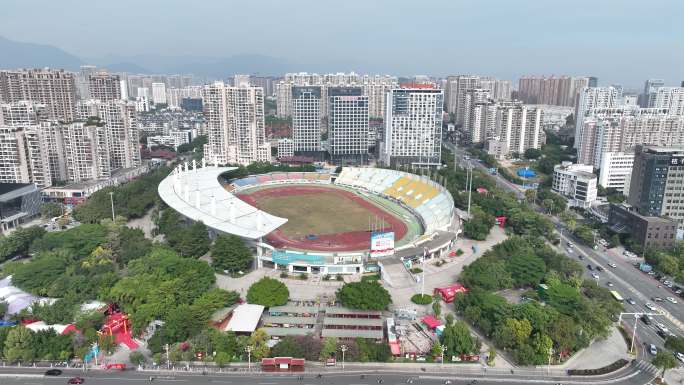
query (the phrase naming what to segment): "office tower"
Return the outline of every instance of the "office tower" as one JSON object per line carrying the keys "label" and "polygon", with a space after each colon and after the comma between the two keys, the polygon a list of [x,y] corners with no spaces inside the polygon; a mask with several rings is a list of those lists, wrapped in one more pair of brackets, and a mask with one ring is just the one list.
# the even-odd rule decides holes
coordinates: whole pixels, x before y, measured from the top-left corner
{"label": "office tower", "polygon": [[52,179],[46,143],[43,131],[37,126],[16,127],[12,126],[0,126],[0,169],[0,183],[34,183],[40,188],[52,186]]}
{"label": "office tower", "polygon": [[650,93],[649,104],[649,108],[667,109],[669,114],[674,115],[684,115],[684,87],[657,87]]}
{"label": "office tower", "polygon": [[28,101],[21,101],[17,102],[0,104],[0,125],[19,126],[29,126],[38,125],[39,122],[48,120],[48,114],[47,106],[43,104],[39,104]]}
{"label": "office tower", "polygon": [[76,97],[75,77],[73,73],[61,70],[43,69],[22,69],[11,71],[0,71],[0,101],[7,103],[22,101],[29,101],[47,106],[48,114],[50,119],[65,121],[73,121],[73,113]]}
{"label": "office tower", "polygon": [[577,92],[585,87],[589,84],[589,78],[585,77],[556,76],[546,77],[524,76],[519,79],[518,98],[528,104],[543,104],[565,106],[575,106]]}
{"label": "office tower", "polygon": [[340,163],[363,163],[367,162],[368,148],[369,116],[368,97],[364,95],[361,87],[330,87],[328,91],[328,134],[330,153],[333,162]]}
{"label": "office tower", "polygon": [[443,93],[442,89],[419,87],[421,88],[405,88],[393,89],[387,94],[385,128],[380,152],[382,161],[387,165],[402,165],[409,164],[419,166],[437,166],[441,165]]}
{"label": "office tower", "polygon": [[630,180],[628,203],[636,208],[641,215],[669,217],[677,221],[680,228],[684,227],[684,204],[681,199],[682,192],[681,187],[684,183],[684,146],[668,147],[646,146],[638,145],[635,149],[634,165]]}
{"label": "office tower", "polygon": [[590,87],[598,87],[598,78],[593,76],[589,76],[591,77],[588,77],[588,82],[587,86]]}
{"label": "office tower", "polygon": [[321,149],[321,114],[320,110],[321,98],[321,86],[294,86],[292,89],[292,138],[295,152],[299,155],[312,155],[317,156]]}
{"label": "office tower", "polygon": [[582,130],[583,126],[583,120],[589,113],[595,109],[603,109],[616,107],[619,103],[621,98],[621,94],[617,88],[611,86],[609,87],[585,87],[579,91],[577,102],[575,108],[575,128],[574,147],[578,148],[579,144],[582,140],[584,134]]}
{"label": "office tower", "polygon": [[207,121],[208,142],[205,146],[205,157],[211,161],[220,164],[236,163],[246,165],[256,161],[269,161],[270,155],[262,157],[265,153],[259,149],[265,146],[263,89],[259,87],[244,86],[238,87],[231,87],[222,82],[216,82],[203,88],[203,101],[205,117]]}
{"label": "office tower", "polygon": [[465,92],[465,98],[462,121],[466,141],[471,144],[482,143],[493,136],[495,128],[496,104],[491,98],[491,91],[487,89],[474,88],[476,89],[470,89]]}
{"label": "office tower", "polygon": [[167,102],[166,91],[166,87],[164,83],[152,83],[152,100],[155,105],[160,104],[166,104]]}
{"label": "office tower", "polygon": [[110,74],[106,72],[98,72],[88,76],[88,90],[89,98],[99,100],[105,102],[113,100],[118,100],[122,99],[120,79],[120,76],[115,74]]}
{"label": "office tower", "polygon": [[74,122],[64,126],[62,133],[62,137],[66,162],[66,172],[68,180],[76,182],[110,177],[112,169],[110,162],[110,145],[107,133],[107,130],[102,122],[93,122],[89,123],[81,122]]}
{"label": "office tower", "polygon": [[644,90],[640,97],[640,101],[639,105],[644,108],[648,107],[650,103],[651,96],[655,91],[656,89],[664,86],[664,79],[647,79],[644,85]]}
{"label": "office tower", "polygon": [[515,152],[522,155],[527,149],[539,149],[544,143],[544,138],[542,128],[542,124],[544,115],[542,109],[534,106],[528,106],[519,101],[500,102],[496,109],[495,135],[501,143],[506,154]]}
{"label": "office tower", "polygon": [[633,168],[634,156],[634,152],[607,152],[603,154],[600,166],[599,181],[599,185],[605,188],[611,188],[628,195],[629,187],[629,182]]}

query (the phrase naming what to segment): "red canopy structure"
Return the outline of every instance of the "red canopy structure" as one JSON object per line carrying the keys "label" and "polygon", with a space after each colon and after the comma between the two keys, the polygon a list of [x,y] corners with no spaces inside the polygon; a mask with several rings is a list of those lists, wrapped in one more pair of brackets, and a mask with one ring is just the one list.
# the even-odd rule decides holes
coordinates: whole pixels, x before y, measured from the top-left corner
{"label": "red canopy structure", "polygon": [[438,326],[442,325],[441,321],[430,315],[426,316],[424,316],[421,320],[421,322],[427,326],[430,330],[435,330]]}
{"label": "red canopy structure", "polygon": [[133,350],[138,348],[138,344],[133,339],[131,333],[131,323],[127,314],[120,312],[110,312],[105,321],[99,333],[101,335],[106,335],[113,336],[117,344],[125,344],[129,349]]}
{"label": "red canopy structure", "polygon": [[434,295],[440,295],[443,301],[447,303],[451,303],[455,299],[456,295],[460,293],[465,293],[469,292],[467,288],[461,284],[457,283],[446,287],[436,288],[434,290]]}
{"label": "red canopy structure", "polygon": [[262,358],[261,364],[264,371],[303,371],[304,369],[305,360],[304,359],[288,357],[275,357],[273,358]]}

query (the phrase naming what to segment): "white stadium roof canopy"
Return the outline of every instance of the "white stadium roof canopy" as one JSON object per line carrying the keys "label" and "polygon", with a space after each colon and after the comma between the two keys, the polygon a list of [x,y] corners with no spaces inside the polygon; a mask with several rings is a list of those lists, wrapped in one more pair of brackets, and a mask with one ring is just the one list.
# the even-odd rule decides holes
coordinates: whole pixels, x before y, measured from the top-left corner
{"label": "white stadium roof canopy", "polygon": [[244,202],[226,190],[220,183],[218,179],[221,174],[236,169],[236,167],[216,167],[212,166],[200,167],[198,163],[194,168],[179,166],[159,184],[158,191],[160,196],[164,202],[184,216],[193,220],[202,222],[209,227],[222,233],[233,234],[248,239],[258,239],[273,231],[287,222],[286,218],[277,217],[262,211]]}

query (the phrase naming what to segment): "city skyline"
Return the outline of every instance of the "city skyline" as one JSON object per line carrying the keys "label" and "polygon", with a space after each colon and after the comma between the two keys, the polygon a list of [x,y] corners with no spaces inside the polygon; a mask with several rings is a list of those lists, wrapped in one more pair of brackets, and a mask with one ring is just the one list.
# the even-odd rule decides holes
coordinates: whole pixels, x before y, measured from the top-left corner
{"label": "city skyline", "polygon": [[[104,66],[125,61],[142,67],[168,58],[179,63],[194,55],[198,60],[248,55],[278,62],[289,71],[383,73],[405,76],[420,74],[439,76],[462,73],[485,74],[512,81],[524,75],[558,75],[597,76],[602,85],[617,83],[636,88],[647,78],[664,78],[667,85],[678,85],[683,77],[676,63],[684,58],[684,51],[676,49],[684,35],[676,18],[684,9],[684,4],[666,0],[643,2],[610,0],[601,2],[575,1],[564,7],[533,1],[511,3],[498,0],[497,6],[470,1],[430,1],[421,3],[425,16],[416,15],[416,3],[405,1],[351,2],[344,6],[305,1],[290,3],[267,1],[246,4],[204,3],[194,5],[190,12],[178,2],[129,3],[139,17],[128,18],[123,29],[120,18],[95,18],[85,16],[112,12],[107,4],[72,0],[55,4],[45,1],[6,1],[0,21],[0,36],[17,41],[53,45],[96,65]],[[34,24],[45,28],[22,28],[26,13],[31,13]],[[422,60],[407,60],[409,52]],[[127,1],[122,1],[118,9],[127,9]],[[175,28],[152,28],[169,24]],[[278,31],[277,35],[258,31]],[[258,33],[240,33],[249,30]]]}

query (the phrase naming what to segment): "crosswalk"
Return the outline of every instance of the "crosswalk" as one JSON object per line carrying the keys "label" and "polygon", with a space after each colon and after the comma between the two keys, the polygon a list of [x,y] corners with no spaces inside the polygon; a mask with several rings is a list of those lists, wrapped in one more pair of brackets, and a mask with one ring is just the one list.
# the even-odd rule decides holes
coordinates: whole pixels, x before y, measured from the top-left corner
{"label": "crosswalk", "polygon": [[635,367],[641,370],[649,372],[655,374],[659,373],[659,369],[657,367],[650,363],[644,360],[637,360],[636,363]]}

